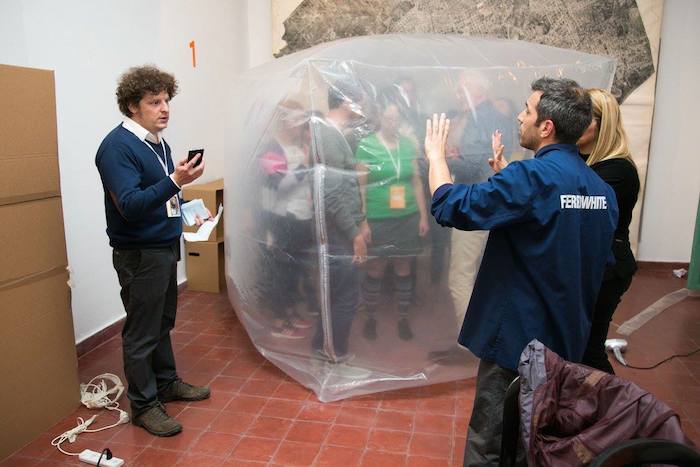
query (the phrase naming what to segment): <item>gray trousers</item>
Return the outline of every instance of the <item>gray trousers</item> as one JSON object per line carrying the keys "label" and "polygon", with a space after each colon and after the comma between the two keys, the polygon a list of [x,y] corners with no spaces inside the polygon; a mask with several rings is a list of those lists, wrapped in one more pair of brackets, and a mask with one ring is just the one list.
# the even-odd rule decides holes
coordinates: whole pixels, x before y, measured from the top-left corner
{"label": "gray trousers", "polygon": [[500,457],[501,443],[503,424],[503,407],[506,390],[518,373],[500,366],[494,363],[481,360],[478,369],[474,404],[468,430],[463,466],[475,467],[498,466]]}
{"label": "gray trousers", "polygon": [[179,254],[179,245],[164,248],[127,250],[115,248],[113,252],[113,263],[118,276],[121,289],[121,298],[127,315],[122,332],[124,368],[125,375],[128,385],[127,395],[130,401],[133,417],[158,403],[157,394],[178,377],[170,337],[170,332],[175,324],[177,297],[176,267]]}

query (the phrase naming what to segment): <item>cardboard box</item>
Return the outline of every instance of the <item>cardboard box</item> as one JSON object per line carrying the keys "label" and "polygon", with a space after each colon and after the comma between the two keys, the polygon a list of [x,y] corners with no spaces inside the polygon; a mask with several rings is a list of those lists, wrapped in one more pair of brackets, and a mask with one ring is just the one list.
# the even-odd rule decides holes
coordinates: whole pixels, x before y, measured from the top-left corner
{"label": "cardboard box", "polygon": [[3,260],[3,265],[0,269],[0,284],[11,279],[15,279],[39,272],[43,272],[58,266],[66,267],[67,261],[61,201],[60,197],[50,198],[0,206],[0,219],[4,219],[2,229],[0,229],[0,256]]}
{"label": "cardboard box", "polygon": [[52,71],[0,65],[0,100],[2,104],[3,116],[0,120],[0,196],[0,204],[5,204],[60,195],[57,147],[54,78]]}
{"label": "cardboard box", "polygon": [[226,285],[224,267],[224,241],[217,242],[185,242],[186,256],[187,286],[188,290],[218,293],[225,289]]}
{"label": "cardboard box", "polygon": [[[214,217],[218,210],[218,205],[223,204],[224,184],[223,179],[218,179],[208,183],[188,185],[183,188],[182,193],[183,200],[188,201],[196,199],[202,199],[205,205]],[[224,237],[224,223],[222,215],[216,228],[210,235],[209,241],[222,241]],[[197,226],[189,226],[183,225],[184,232],[197,232]]]}
{"label": "cardboard box", "polygon": [[0,256],[3,260],[0,269],[0,353],[0,371],[3,383],[0,388],[0,461],[31,441],[76,409],[80,400],[76,350],[68,284],[67,263],[58,167],[54,83],[53,72],[0,65],[0,99],[5,113],[0,122],[0,213],[4,221],[0,234]]}
{"label": "cardboard box", "polygon": [[2,306],[0,333],[0,372],[3,383],[0,392],[0,433],[0,460],[16,451],[72,412],[78,407],[80,398],[78,369],[72,317],[70,311],[70,290],[67,284],[68,275],[64,267],[44,276],[36,276],[8,287],[0,287],[0,302]]}

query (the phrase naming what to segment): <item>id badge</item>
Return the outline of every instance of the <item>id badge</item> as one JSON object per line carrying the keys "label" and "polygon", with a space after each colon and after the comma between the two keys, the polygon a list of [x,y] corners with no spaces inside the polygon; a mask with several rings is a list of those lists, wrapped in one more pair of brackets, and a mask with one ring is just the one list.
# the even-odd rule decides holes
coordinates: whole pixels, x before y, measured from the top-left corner
{"label": "id badge", "polygon": [[390,192],[389,205],[390,209],[405,209],[406,205],[406,190],[404,185],[390,185]]}
{"label": "id badge", "polygon": [[181,212],[180,208],[179,199],[176,194],[166,202],[166,209],[168,217],[181,217]]}

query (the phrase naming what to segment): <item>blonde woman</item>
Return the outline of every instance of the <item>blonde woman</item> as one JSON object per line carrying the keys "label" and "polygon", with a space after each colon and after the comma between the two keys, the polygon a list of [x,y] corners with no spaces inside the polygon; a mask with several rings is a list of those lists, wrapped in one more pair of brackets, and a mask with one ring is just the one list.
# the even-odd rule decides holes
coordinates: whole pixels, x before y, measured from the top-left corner
{"label": "blonde woman", "polygon": [[577,143],[580,152],[590,167],[607,183],[614,189],[619,207],[619,219],[613,242],[612,249],[617,264],[606,269],[593,315],[591,332],[582,363],[614,375],[613,369],[607,357],[604,346],[610,322],[621,297],[629,287],[637,267],[629,242],[629,228],[633,209],[637,201],[640,184],[636,167],[631,157],[617,101],[607,90],[593,88],[589,90],[592,102],[593,120]]}
{"label": "blonde woman", "polygon": [[[617,101],[607,90],[594,88],[587,91],[591,97],[593,119],[577,143],[581,155],[589,166],[615,191],[619,210],[619,220],[614,235],[612,251],[617,263],[606,269],[593,314],[591,331],[582,362],[591,367],[613,374],[614,370],[608,360],[604,345],[612,316],[623,295],[629,287],[637,267],[629,242],[629,228],[633,209],[637,201],[640,184],[636,167],[631,157]],[[495,131],[492,140],[494,157],[488,161],[494,171],[498,172],[507,166],[508,162],[503,156],[504,147],[501,143],[501,132]]]}

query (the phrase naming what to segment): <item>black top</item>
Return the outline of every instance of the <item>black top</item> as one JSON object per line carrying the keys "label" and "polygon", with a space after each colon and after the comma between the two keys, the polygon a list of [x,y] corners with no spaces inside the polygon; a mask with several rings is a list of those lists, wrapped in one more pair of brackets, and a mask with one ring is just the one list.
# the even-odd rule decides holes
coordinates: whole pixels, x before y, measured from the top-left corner
{"label": "black top", "polygon": [[606,278],[611,271],[622,277],[634,274],[636,270],[636,263],[629,244],[629,226],[631,222],[633,208],[637,201],[640,188],[640,183],[636,167],[627,158],[616,158],[598,162],[590,167],[608,184],[614,189],[619,209],[619,220],[614,236],[613,250],[617,263],[611,270],[606,272]]}

